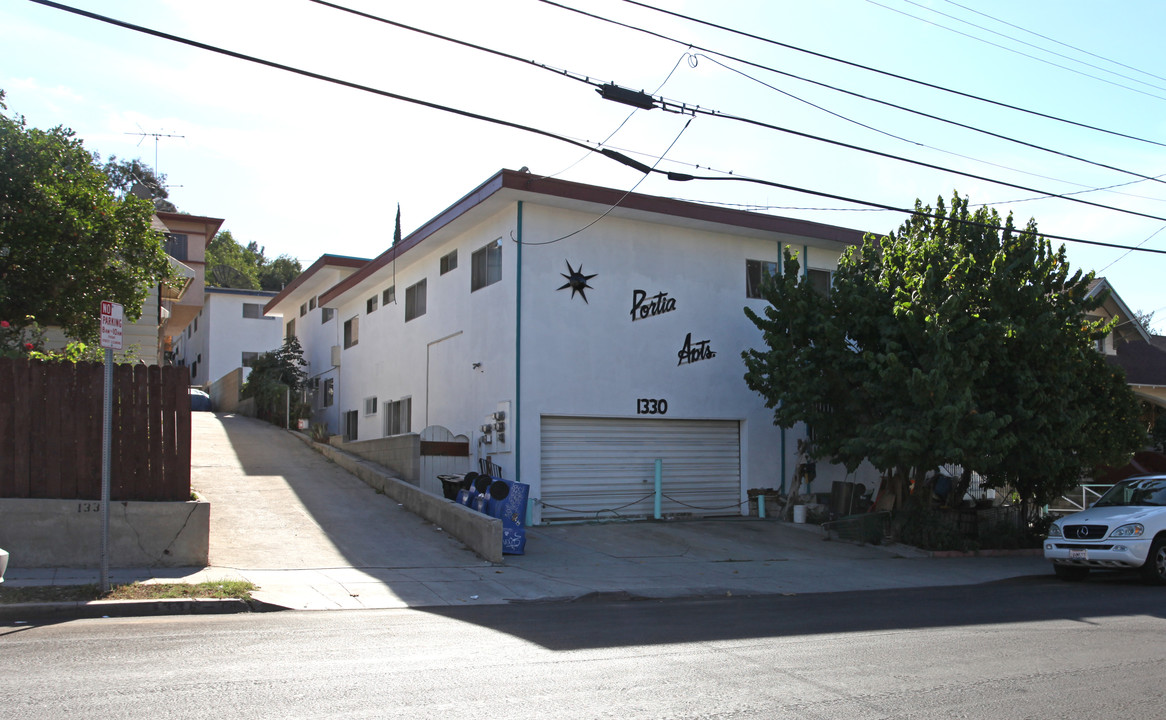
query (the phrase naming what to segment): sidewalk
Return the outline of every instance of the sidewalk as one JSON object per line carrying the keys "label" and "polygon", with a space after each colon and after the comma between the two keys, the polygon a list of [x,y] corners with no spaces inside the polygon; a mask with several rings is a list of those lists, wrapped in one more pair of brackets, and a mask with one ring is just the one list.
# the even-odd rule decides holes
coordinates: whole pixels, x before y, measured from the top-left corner
{"label": "sidewalk", "polygon": [[[484,561],[435,526],[416,517],[281,430],[247,418],[194,413],[192,487],[211,502],[210,568],[111,569],[111,582],[197,582],[230,579],[248,580],[260,588],[253,594],[259,606],[305,610],[364,609],[572,600],[589,597],[654,598],[831,592],[983,583],[1052,572],[1040,555],[935,559],[903,546],[861,546],[825,540],[820,527],[746,518],[665,522],[601,522],[528,528],[526,555],[508,556],[498,566]],[[239,611],[249,609],[245,604],[178,601],[119,603],[102,601],[68,609],[75,614],[96,615]],[[97,583],[98,570],[21,569],[16,558],[5,576],[5,586]],[[14,620],[21,610],[31,617],[39,610],[25,606],[0,606],[0,621]]]}

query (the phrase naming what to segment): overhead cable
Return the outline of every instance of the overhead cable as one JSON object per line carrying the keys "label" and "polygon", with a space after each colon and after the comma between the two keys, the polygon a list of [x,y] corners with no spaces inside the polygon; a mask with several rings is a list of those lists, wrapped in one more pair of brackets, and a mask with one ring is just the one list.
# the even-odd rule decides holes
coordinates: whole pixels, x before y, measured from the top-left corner
{"label": "overhead cable", "polygon": [[[548,131],[401,95],[356,83],[240,53],[65,5],[51,0],[29,0],[34,3],[181,44],[333,84],[481,121],[527,132],[559,141],[595,152],[602,152],[583,143]],[[798,187],[773,181],[737,175],[723,177],[694,175],[661,170],[639,164],[649,172],[666,176],[669,180],[684,181],[737,181],[777,188],[910,215],[922,215],[938,219],[948,219],[944,216],[920,212],[916,209],[906,208]],[[1166,250],[1137,247],[1050,234],[1040,233],[1042,237],[1075,243],[1158,254],[1166,254]],[[960,221],[974,225],[983,225],[972,221]],[[612,150],[602,154],[612,157]]]}
{"label": "overhead cable", "polygon": [[[624,0],[624,2],[689,21],[813,56],[947,93],[1027,114],[1074,126],[1157,146],[1166,147],[1166,143],[1119,132],[998,101],[861,64],[821,53],[672,11],[653,6],[638,0]],[[730,59],[774,72],[779,70],[680,40],[649,30],[561,4],[552,0],[538,0],[546,4],[645,34],[706,52],[711,52]]]}

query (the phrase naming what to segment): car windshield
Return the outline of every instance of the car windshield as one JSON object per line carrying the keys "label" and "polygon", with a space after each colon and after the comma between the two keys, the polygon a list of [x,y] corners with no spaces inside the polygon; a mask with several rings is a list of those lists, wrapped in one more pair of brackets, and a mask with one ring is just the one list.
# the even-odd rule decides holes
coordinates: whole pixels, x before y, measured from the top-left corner
{"label": "car windshield", "polygon": [[1112,506],[1166,506],[1166,478],[1142,479],[1135,478],[1117,483],[1095,503],[1093,507]]}

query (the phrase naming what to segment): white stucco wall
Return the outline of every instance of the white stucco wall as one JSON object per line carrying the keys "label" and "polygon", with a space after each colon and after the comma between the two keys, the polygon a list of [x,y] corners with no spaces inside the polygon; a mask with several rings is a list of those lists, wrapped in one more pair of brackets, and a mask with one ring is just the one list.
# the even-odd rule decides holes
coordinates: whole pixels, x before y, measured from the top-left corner
{"label": "white stucco wall", "polygon": [[[532,484],[532,497],[539,496],[540,418],[546,414],[636,418],[639,398],[666,399],[669,419],[739,421],[742,440],[742,501],[750,487],[780,487],[784,461],[787,481],[793,477],[797,440],[805,435],[800,427],[787,432],[784,460],[780,434],[761,398],[746,387],[741,352],[760,343],[760,333],[744,315],[743,306],[761,309],[765,301],[745,298],[745,260],[779,260],[778,238],[751,231],[720,232],[610,216],[581,234],[544,245],[590,223],[594,214],[524,202],[521,230],[514,202],[461,230],[435,234],[343,295],[337,305],[335,344],[340,343],[344,321],[359,318],[358,345],[344,350],[336,388],[337,433],[342,412],[357,410],[359,440],[384,436],[384,402],[411,397],[413,432],[435,423],[470,437],[477,458],[487,451],[508,477]],[[470,293],[471,253],[501,237],[502,241],[502,281]],[[479,427],[504,402],[518,409],[518,444],[512,416],[506,445],[481,446]],[[781,238],[814,269],[834,270],[839,252],[801,237]],[[662,292],[677,305],[671,312],[631,321],[634,289],[653,297]],[[404,323],[406,289],[424,277],[427,282],[427,314]],[[690,332],[693,346],[706,340],[715,357],[680,365],[678,354]],[[592,278],[584,298],[562,289],[569,264]],[[843,469],[820,466],[814,492],[828,492],[831,480],[847,479]],[[456,248],[459,266],[445,275],[439,274],[440,258]],[[397,303],[383,307],[382,290],[395,283]],[[522,239],[521,310],[517,309],[519,235]],[[365,414],[364,399],[377,397],[377,413]],[[379,307],[368,314],[366,300],[376,294]],[[521,331],[521,362],[515,343]],[[516,375],[520,376],[521,394],[516,398]]]}
{"label": "white stucco wall", "polygon": [[[242,352],[264,353],[276,349],[281,344],[283,323],[281,317],[266,317],[262,315],[262,306],[274,296],[273,292],[212,288],[206,288],[204,307],[188,327],[189,337],[184,329],[179,343],[179,357],[191,373],[190,384],[197,386],[209,384],[242,365]],[[259,305],[260,318],[243,318],[243,304]]]}

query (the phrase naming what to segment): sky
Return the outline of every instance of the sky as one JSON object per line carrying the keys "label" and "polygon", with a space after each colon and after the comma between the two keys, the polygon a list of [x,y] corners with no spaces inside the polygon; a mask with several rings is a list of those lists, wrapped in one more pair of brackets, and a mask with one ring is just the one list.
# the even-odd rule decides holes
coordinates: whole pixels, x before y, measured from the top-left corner
{"label": "sky", "polygon": [[[1166,251],[1166,183],[1148,178],[1166,174],[1166,62],[1160,43],[1166,5],[1153,0],[1100,3],[1090,0],[642,0],[647,7],[623,0],[531,0],[391,2],[339,0],[338,5],[517,57],[510,59],[305,0],[71,0],[68,5],[144,27],[392,94],[520,125],[588,145],[614,149],[660,170],[759,180],[902,209],[958,194],[1063,237]],[[717,204],[880,233],[897,229],[906,215],[794,190],[736,181],[677,182],[641,172],[559,139],[251,63],[23,0],[0,1],[0,82],[9,110],[37,128],[65,125],[102,157],[139,158],[167,176],[171,200],[184,212],[221,218],[239,242],[257,242],[269,257],[288,254],[307,266],[324,253],[373,258],[391,245],[398,203],[406,236],[503,168],[649,194]],[[1071,266],[1106,277],[1131,310],[1156,313],[1150,329],[1166,335],[1166,254],[1065,243]],[[637,109],[599,97],[593,83],[610,83],[703,109],[696,114]],[[763,121],[789,133],[706,113]],[[1066,194],[1110,209],[1049,196]]]}

